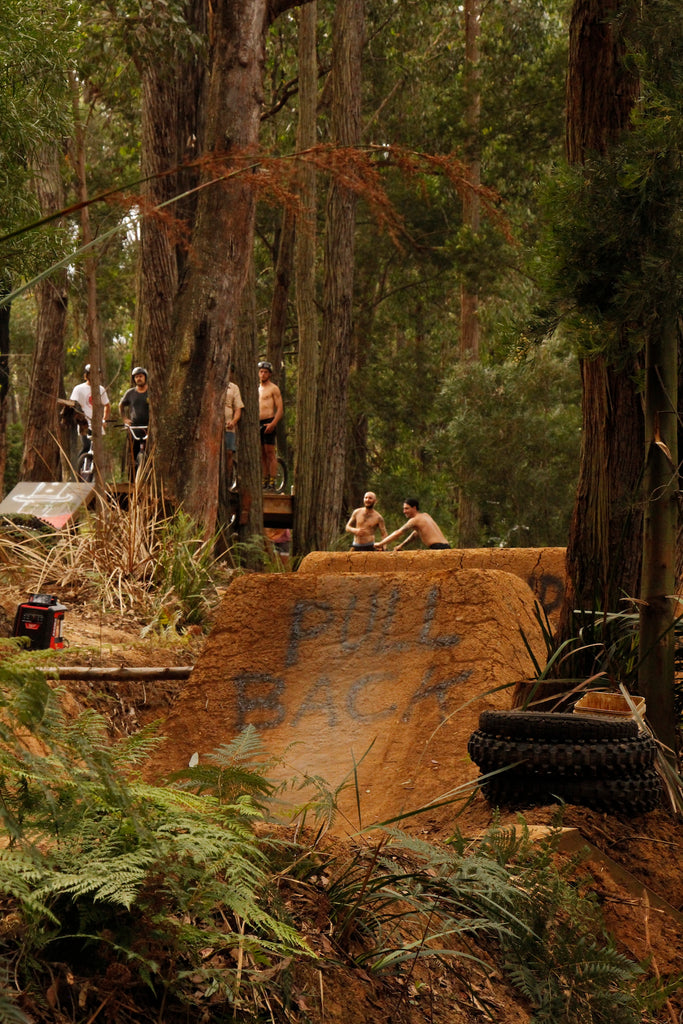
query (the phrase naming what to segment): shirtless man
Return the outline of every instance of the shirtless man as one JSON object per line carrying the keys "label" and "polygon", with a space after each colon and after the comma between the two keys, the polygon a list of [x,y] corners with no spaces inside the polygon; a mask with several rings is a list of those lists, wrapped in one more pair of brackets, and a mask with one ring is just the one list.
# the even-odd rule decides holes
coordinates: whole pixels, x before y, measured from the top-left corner
{"label": "shirtless man", "polygon": [[363,506],[354,510],[344,530],[354,535],[351,551],[375,551],[375,533],[379,529],[382,537],[386,539],[387,533],[383,517],[375,510],[376,498],[375,492],[366,492],[363,499]]}
{"label": "shirtless man", "polygon": [[272,364],[261,360],[258,364],[259,378],[259,415],[261,442],[261,459],[264,482],[264,489],[274,489],[277,471],[276,426],[283,416],[283,401],[279,387],[271,380],[272,372]]}
{"label": "shirtless man", "polygon": [[392,550],[398,551],[417,535],[422,543],[426,547],[433,550],[438,549],[447,549],[451,547],[442,532],[430,515],[419,511],[419,503],[417,499],[410,498],[405,500],[403,504],[403,512],[408,521],[381,541],[373,545],[377,549],[384,549],[385,545],[407,531],[411,531],[408,537],[400,544]]}

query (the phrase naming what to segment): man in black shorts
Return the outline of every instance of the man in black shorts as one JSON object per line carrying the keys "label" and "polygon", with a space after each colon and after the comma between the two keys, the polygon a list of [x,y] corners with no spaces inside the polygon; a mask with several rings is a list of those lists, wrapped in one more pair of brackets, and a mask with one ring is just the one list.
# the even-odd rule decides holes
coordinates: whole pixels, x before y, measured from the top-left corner
{"label": "man in black shorts", "polygon": [[282,397],[279,387],[271,380],[272,372],[272,363],[261,360],[258,364],[259,378],[259,415],[261,446],[261,457],[264,483],[264,489],[273,490],[275,486],[275,479],[277,472],[276,425],[282,418],[284,410]]}
{"label": "man in black shorts", "polygon": [[354,535],[351,551],[355,552],[364,551],[375,551],[374,541],[376,532],[379,528],[382,538],[386,537],[387,533],[383,517],[375,510],[376,498],[375,492],[366,492],[363,501],[363,506],[354,510],[345,528],[347,532]]}

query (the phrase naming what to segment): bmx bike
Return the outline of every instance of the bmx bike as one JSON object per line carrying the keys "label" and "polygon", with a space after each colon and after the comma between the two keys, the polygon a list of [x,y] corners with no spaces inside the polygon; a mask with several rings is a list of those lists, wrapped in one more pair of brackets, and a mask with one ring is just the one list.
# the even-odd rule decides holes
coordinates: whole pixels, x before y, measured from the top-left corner
{"label": "bmx bike", "polygon": [[78,476],[83,482],[92,483],[94,479],[94,457],[92,432],[90,429],[87,435],[88,447],[79,453],[76,470]]}
{"label": "bmx bike", "polygon": [[[288,476],[287,466],[282,456],[277,456],[277,472],[274,485],[271,490],[276,493],[284,493],[287,484]],[[233,453],[232,467],[230,471],[226,471],[226,482],[228,490],[234,493],[239,490],[239,483],[237,459]]]}
{"label": "bmx bike", "polygon": [[[135,425],[124,423],[123,428],[127,430],[129,437],[128,441],[129,447],[131,471],[131,475],[136,476],[143,468],[147,459],[148,425]],[[138,444],[138,449],[133,459],[133,454],[136,441]]]}

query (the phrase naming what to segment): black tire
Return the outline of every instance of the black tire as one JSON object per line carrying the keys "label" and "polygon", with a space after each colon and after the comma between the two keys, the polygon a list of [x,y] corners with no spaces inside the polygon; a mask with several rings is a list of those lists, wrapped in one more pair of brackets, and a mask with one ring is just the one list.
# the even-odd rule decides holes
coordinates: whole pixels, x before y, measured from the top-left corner
{"label": "black tire", "polygon": [[235,455],[233,454],[232,468],[229,471],[226,467],[226,486],[229,491],[234,493],[238,490],[237,467],[237,463]]}
{"label": "black tire", "polygon": [[141,448],[138,452],[136,458],[136,476],[141,473],[145,465],[146,459],[146,448]]}
{"label": "black tire", "polygon": [[88,483],[92,483],[94,476],[94,461],[92,452],[80,452],[77,463],[77,473],[81,480]]}
{"label": "black tire", "polygon": [[591,769],[598,769],[600,774],[629,774],[653,767],[656,755],[656,744],[649,736],[641,735],[625,740],[610,741],[594,740],[571,742],[546,742],[537,740],[501,738],[487,735],[479,730],[473,733],[468,742],[468,753],[484,774],[521,761],[536,772],[580,775]]}
{"label": "black tire", "polygon": [[660,777],[655,770],[648,770],[636,775],[621,777],[602,777],[595,775],[581,777],[536,775],[522,769],[512,769],[481,782],[481,788],[488,802],[493,806],[519,808],[561,802],[576,804],[594,809],[623,814],[645,813],[658,807],[662,803],[663,791]]}
{"label": "black tire", "polygon": [[520,711],[485,711],[480,715],[479,729],[482,733],[503,738],[537,739],[549,742],[557,741],[562,742],[605,739],[615,741],[629,739],[638,736],[638,723],[633,719],[611,719],[606,717],[577,715],[570,713],[551,713]]}

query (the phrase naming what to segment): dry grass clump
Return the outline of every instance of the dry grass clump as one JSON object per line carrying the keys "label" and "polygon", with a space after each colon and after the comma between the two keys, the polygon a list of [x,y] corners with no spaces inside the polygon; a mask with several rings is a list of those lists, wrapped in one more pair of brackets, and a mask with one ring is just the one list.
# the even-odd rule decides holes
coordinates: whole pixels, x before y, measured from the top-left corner
{"label": "dry grass clump", "polygon": [[108,497],[96,499],[95,507],[84,511],[76,523],[58,530],[45,530],[44,525],[7,518],[0,523],[0,571],[9,584],[20,585],[27,592],[56,592],[72,601],[96,601],[102,609],[121,613],[132,612],[150,628],[204,624],[218,598],[217,587],[226,585],[234,571],[215,556],[215,538],[205,538],[192,520],[181,511],[168,512],[152,487],[139,487],[132,493],[126,507]]}

